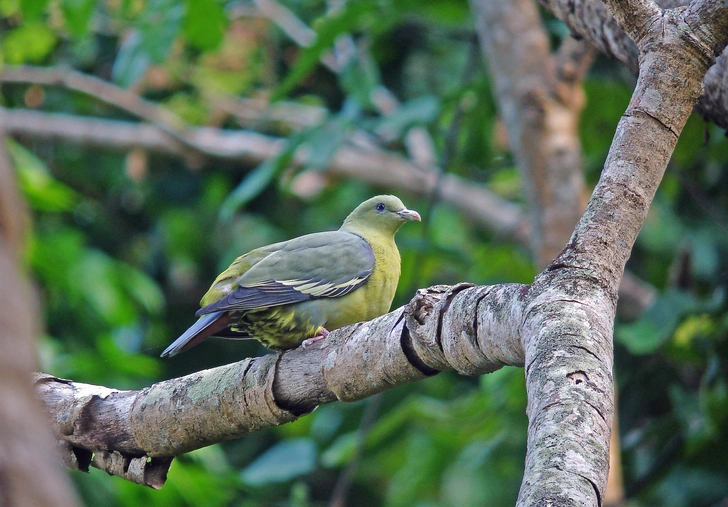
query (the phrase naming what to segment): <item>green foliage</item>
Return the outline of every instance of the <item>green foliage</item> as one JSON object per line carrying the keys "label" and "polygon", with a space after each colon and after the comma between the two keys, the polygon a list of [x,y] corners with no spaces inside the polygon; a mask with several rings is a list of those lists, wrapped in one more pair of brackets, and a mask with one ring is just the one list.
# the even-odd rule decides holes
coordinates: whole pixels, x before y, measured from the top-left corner
{"label": "green foliage", "polygon": [[6,63],[13,64],[17,64],[26,62],[33,63],[38,63],[43,61],[53,49],[57,40],[56,35],[46,26],[39,22],[29,22],[10,31],[2,38],[2,55]]}
{"label": "green foliage", "polygon": [[160,64],[167,58],[169,51],[179,32],[184,14],[185,5],[174,0],[150,0],[136,21],[135,26],[123,40],[114,64],[112,75],[115,81],[122,86],[129,87],[137,83],[143,76],[151,64]]}
{"label": "green foliage", "polygon": [[76,193],[69,187],[57,181],[51,176],[45,163],[12,139],[6,139],[6,146],[17,174],[18,185],[31,206],[36,209],[46,211],[68,211],[72,209],[77,199]]}
{"label": "green foliage", "polygon": [[[472,22],[467,1],[352,0],[330,15],[323,0],[287,1],[285,6],[317,32],[314,44],[299,49],[273,23],[235,11],[241,4],[214,0],[93,2],[85,0],[0,0],[0,62],[65,65],[118,83],[171,110],[189,124],[252,129],[284,138],[285,150],[261,164],[143,154],[144,164],[101,149],[25,139],[7,142],[20,187],[32,211],[32,229],[24,259],[38,287],[45,327],[38,351],[43,369],[55,375],[121,388],[140,388],[152,382],[267,352],[254,342],[209,341],[190,353],[163,362],[156,357],[169,342],[193,322],[198,301],[214,277],[238,255],[256,247],[314,231],[337,228],[352,206],[380,191],[396,193],[423,215],[426,226],[404,228],[397,237],[402,255],[402,275],[394,305],[408,302],[415,289],[433,284],[530,282],[537,272],[525,247],[493,237],[452,207],[398,189],[373,187],[353,179],[332,177],[323,171],[343,144],[365,151],[371,142],[406,156],[408,134],[414,127],[426,129],[433,138],[439,167],[515,202],[524,200],[518,171],[500,133],[489,79],[473,44]],[[294,423],[184,455],[174,462],[165,488],[155,492],[97,472],[73,477],[87,505],[242,505],[326,505],[340,476],[354,469],[348,505],[501,506],[516,502],[526,444],[525,388],[522,369],[507,368],[474,380],[447,373],[356,403],[326,405]],[[725,294],[728,269],[728,139],[695,116],[688,122],[627,267],[657,289],[654,305],[633,322],[615,322],[615,361],[626,486],[632,505],[716,505],[728,496],[728,464],[719,449],[728,448],[728,302]],[[585,83],[588,104],[580,126],[589,182],[595,183],[632,88],[615,66],[601,58]],[[2,107],[35,107],[72,114],[128,119],[128,115],[86,96],[51,87],[39,89],[8,82],[2,88]],[[215,100],[220,95],[280,98],[327,109],[318,124],[301,127],[279,120],[256,122],[231,116]],[[319,62],[346,35],[356,48],[336,77]],[[383,114],[375,105],[382,85],[398,98],[400,104]],[[549,19],[549,33],[555,40],[566,35],[561,25]]]}
{"label": "green foliage", "polygon": [[75,37],[80,39],[88,35],[90,27],[90,22],[95,11],[96,3],[94,0],[62,0],[61,7],[69,32]]}
{"label": "green foliage", "polygon": [[315,444],[312,440],[304,438],[286,439],[271,447],[241,472],[241,478],[245,484],[252,486],[261,486],[276,483],[285,483],[293,479],[313,471],[316,467],[317,455]]}
{"label": "green foliage", "polygon": [[226,20],[222,6],[218,0],[187,0],[187,8],[184,21],[184,34],[188,42],[192,45],[202,50],[212,50],[217,48],[223,40],[223,36]]}

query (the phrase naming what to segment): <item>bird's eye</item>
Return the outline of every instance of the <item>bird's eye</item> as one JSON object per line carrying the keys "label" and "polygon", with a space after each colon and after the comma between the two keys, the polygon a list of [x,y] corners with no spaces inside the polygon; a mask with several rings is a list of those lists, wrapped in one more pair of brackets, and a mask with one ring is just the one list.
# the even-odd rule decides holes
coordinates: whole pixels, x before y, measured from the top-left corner
{"label": "bird's eye", "polygon": [[376,210],[379,212],[381,212],[385,210],[385,205],[382,203],[378,203],[376,206]]}

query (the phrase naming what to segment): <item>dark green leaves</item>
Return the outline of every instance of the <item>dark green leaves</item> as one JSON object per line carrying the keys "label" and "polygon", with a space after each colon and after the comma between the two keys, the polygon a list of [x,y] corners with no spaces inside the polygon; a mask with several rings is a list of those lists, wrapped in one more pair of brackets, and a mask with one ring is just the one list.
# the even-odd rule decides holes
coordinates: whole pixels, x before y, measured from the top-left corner
{"label": "dark green leaves", "polygon": [[363,0],[357,0],[347,3],[333,15],[322,18],[316,27],[317,37],[312,45],[302,50],[297,59],[295,64],[284,80],[273,93],[271,101],[278,100],[290,93],[315,67],[326,51],[330,50],[337,37],[354,29],[361,23],[364,18],[370,15],[374,4]]}
{"label": "dark green leaves", "polygon": [[84,37],[88,34],[90,27],[90,23],[97,4],[96,0],[61,0],[61,7],[67,27],[72,36],[79,39]]}

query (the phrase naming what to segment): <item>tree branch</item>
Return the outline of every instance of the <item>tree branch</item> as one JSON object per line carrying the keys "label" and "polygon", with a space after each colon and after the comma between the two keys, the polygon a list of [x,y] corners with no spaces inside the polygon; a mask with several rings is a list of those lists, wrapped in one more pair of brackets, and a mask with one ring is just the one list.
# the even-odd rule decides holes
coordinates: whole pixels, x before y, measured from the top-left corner
{"label": "tree branch", "polygon": [[105,451],[126,463],[147,463],[146,457],[167,459],[150,460],[156,482],[149,484],[160,488],[166,475],[157,469],[172,462],[169,458],[212,443],[241,437],[251,432],[292,421],[323,403],[359,400],[400,385],[422,379],[443,370],[455,370],[462,374],[475,375],[494,371],[505,365],[524,365],[517,329],[527,302],[528,286],[514,284],[480,287],[460,283],[452,287],[436,286],[419,292],[408,305],[376,319],[333,331],[322,345],[254,358],[158,383],[139,391],[120,391],[39,374],[35,388],[45,404],[56,433],[77,457]]}
{"label": "tree branch", "polygon": [[659,19],[662,13],[661,9],[651,0],[604,0],[604,4],[607,6],[622,30],[626,33],[629,38],[639,46],[641,41],[650,31],[650,26]]}
{"label": "tree branch", "polygon": [[[635,45],[619,26],[605,5],[601,0],[537,0],[541,5],[565,23],[574,34],[587,40],[608,57],[616,60],[636,74],[638,67],[638,51]],[[723,53],[705,75],[703,80],[704,91],[696,105],[696,109],[706,121],[712,122],[724,129],[728,129],[728,102],[725,84],[728,80],[728,54]],[[665,9],[688,5],[688,0],[661,0],[656,3]],[[710,4],[720,5],[720,2],[701,2],[702,8],[710,8]],[[700,19],[711,19],[701,15]],[[700,29],[696,27],[694,31],[698,33]],[[711,30],[712,35],[719,31]],[[720,44],[716,44],[712,47],[720,47]]]}
{"label": "tree branch", "polygon": [[[711,27],[724,36],[705,38],[690,29],[685,9],[664,11],[661,23],[654,23],[640,42],[641,53],[639,78],[630,105],[620,121],[598,185],[566,248],[535,281],[531,292],[543,292],[543,297],[524,321],[522,338],[525,350],[529,424],[528,448],[524,478],[519,496],[519,505],[534,505],[547,499],[557,505],[600,505],[603,499],[608,467],[610,427],[614,411],[612,380],[612,330],[617,291],[625,265],[681,131],[700,94],[704,75],[713,61],[710,57],[724,49],[728,32],[728,6],[715,4],[711,13]],[[708,44],[712,51],[695,50]]]}

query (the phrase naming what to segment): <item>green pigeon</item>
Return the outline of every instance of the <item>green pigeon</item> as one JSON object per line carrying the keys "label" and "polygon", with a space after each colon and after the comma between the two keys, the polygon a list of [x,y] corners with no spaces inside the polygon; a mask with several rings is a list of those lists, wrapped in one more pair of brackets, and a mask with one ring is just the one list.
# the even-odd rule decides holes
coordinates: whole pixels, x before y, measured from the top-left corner
{"label": "green pigeon", "polygon": [[326,337],[330,331],[353,323],[373,319],[389,311],[401,272],[400,255],[393,236],[405,222],[422,220],[416,211],[407,209],[399,198],[389,195],[380,195],[363,202],[350,213],[339,230],[315,233],[259,248],[237,258],[214,282],[202,299],[197,322],[161,353],[162,357],[173,356],[194,346],[211,336],[233,339],[257,339],[266,347],[276,350],[293,348],[302,343],[304,347]]}

